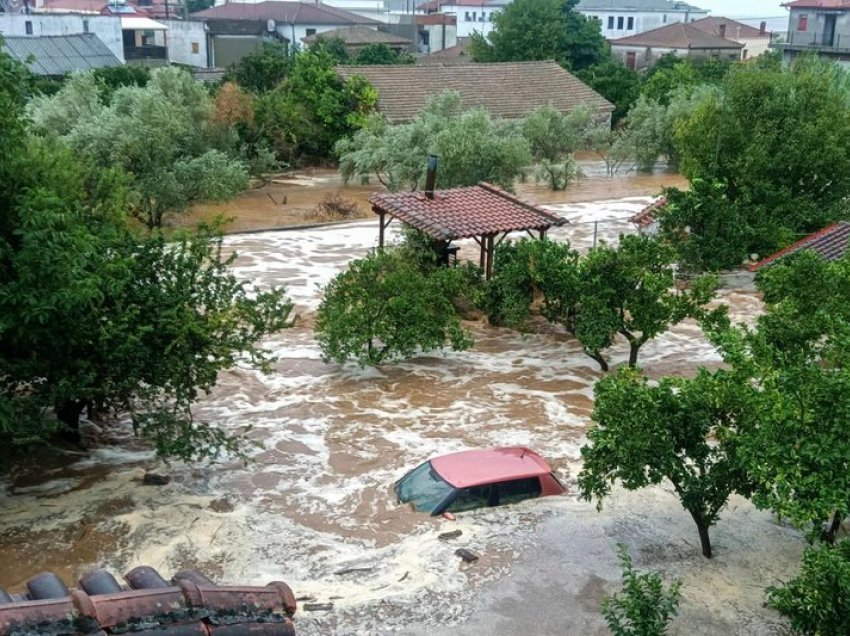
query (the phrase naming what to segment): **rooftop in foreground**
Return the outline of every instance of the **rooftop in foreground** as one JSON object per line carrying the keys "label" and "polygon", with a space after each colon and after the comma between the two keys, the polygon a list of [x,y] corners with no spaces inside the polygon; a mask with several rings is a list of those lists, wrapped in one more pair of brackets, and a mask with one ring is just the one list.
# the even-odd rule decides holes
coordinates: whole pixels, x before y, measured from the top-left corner
{"label": "rooftop in foreground", "polygon": [[844,257],[850,243],[850,222],[842,221],[831,225],[794,243],[787,247],[749,266],[749,270],[754,272],[774,264],[782,258],[807,250],[812,250],[816,252],[824,259],[830,261],[838,260]]}
{"label": "rooftop in foreground", "polygon": [[431,465],[440,476],[454,487],[459,488],[525,478],[538,477],[550,473],[551,469],[543,458],[527,448],[519,447],[507,447],[495,449],[464,451],[431,459]]}

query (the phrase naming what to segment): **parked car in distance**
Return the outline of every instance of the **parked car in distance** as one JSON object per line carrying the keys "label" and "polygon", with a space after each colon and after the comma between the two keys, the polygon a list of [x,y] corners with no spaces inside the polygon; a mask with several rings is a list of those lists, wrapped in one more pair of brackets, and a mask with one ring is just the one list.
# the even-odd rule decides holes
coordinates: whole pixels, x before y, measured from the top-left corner
{"label": "parked car in distance", "polygon": [[433,458],[409,472],[395,484],[395,492],[400,503],[411,503],[415,510],[436,515],[458,512],[484,507],[509,504],[536,497],[563,494],[565,490],[543,458],[535,452],[523,447],[504,447],[495,449],[466,451]]}

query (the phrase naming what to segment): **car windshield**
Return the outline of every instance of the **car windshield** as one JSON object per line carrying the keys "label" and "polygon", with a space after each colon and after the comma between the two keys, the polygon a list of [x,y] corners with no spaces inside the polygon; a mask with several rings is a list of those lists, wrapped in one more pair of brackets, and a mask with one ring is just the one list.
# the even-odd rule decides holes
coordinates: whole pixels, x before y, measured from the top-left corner
{"label": "car windshield", "polygon": [[399,501],[412,504],[417,511],[433,513],[438,507],[454,489],[433,470],[430,462],[426,462],[412,471],[398,482],[396,486],[396,491]]}

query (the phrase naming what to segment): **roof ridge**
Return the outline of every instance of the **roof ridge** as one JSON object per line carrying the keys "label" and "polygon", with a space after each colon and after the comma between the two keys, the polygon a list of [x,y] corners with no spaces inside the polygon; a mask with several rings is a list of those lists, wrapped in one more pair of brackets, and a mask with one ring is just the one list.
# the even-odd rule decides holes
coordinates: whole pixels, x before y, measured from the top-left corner
{"label": "roof ridge", "polygon": [[746,267],[749,271],[753,272],[793,252],[802,248],[809,242],[813,242],[822,237],[827,235],[840,226],[850,226],[850,221],[843,220],[839,220],[818,231],[808,235],[786,247]]}
{"label": "roof ridge", "polygon": [[520,199],[516,196],[495,185],[481,180],[476,186],[483,189],[521,206],[530,211],[540,214],[553,220],[564,220],[568,225],[569,221],[551,213],[540,207],[529,203]]}

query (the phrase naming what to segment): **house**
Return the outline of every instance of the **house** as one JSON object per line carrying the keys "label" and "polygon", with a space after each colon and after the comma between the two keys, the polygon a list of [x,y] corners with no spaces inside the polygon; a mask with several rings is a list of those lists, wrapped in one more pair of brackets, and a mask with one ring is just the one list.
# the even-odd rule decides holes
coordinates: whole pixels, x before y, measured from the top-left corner
{"label": "house", "polygon": [[226,67],[257,48],[265,40],[275,40],[293,44],[302,42],[304,38],[343,27],[361,26],[377,30],[379,22],[348,11],[320,3],[290,1],[269,0],[255,3],[230,3],[216,6],[191,14],[191,19],[206,22],[209,36],[210,66]]}
{"label": "house", "polygon": [[455,45],[418,58],[417,57],[416,64],[441,64],[445,65],[456,64],[468,64],[473,62],[468,51],[470,40],[469,38],[459,38]]}
{"label": "house", "polygon": [[747,267],[752,273],[772,265],[783,258],[807,250],[814,251],[827,261],[835,261],[844,258],[850,245],[850,222],[842,221],[833,224]]}
{"label": "house", "polygon": [[636,228],[639,234],[646,236],[656,236],[660,230],[659,213],[663,211],[667,203],[666,197],[661,197],[628,219]]}
{"label": "house", "polygon": [[122,29],[120,20],[113,16],[109,16],[82,14],[0,13],[0,35],[5,37],[18,36],[36,36],[34,37],[86,34],[94,34],[107,47],[120,63],[124,63],[124,53]]}
{"label": "house", "polygon": [[163,66],[169,63],[168,51],[166,37],[167,26],[150,18],[146,12],[138,10],[135,6],[128,4],[110,4],[104,10],[105,14],[117,16],[120,20],[122,32],[124,56],[125,60],[128,64],[144,66]]}
{"label": "house", "polygon": [[167,19],[183,17],[183,10],[181,4],[176,0],[28,0],[31,12],[40,13],[75,13],[113,15],[122,12],[123,7],[132,7],[134,12],[150,18],[163,18]]}
{"label": "house", "polygon": [[580,106],[588,107],[601,119],[609,119],[614,108],[612,104],[553,61],[542,62],[443,64],[432,64],[396,66],[339,66],[336,71],[344,79],[359,75],[370,82],[378,92],[377,108],[390,122],[399,123],[410,121],[420,112],[430,97],[446,90],[459,92],[464,107],[482,107],[498,118],[517,119],[541,106],[550,104],[562,112],[569,112]]}
{"label": "house", "polygon": [[771,33],[767,31],[766,22],[761,22],[760,29],[728,18],[711,16],[689,23],[694,27],[710,34],[742,44],[741,59],[745,60],[757,57],[768,51],[771,40]]}
{"label": "house", "polygon": [[797,0],[783,5],[790,10],[787,35],[784,42],[775,42],[770,46],[782,52],[784,62],[789,63],[801,54],[814,53],[845,65],[850,63],[850,0]]}
{"label": "house", "polygon": [[415,15],[414,19],[418,36],[418,50],[422,53],[435,53],[455,46],[460,43],[457,34],[457,16],[443,13],[432,13],[424,15]]}
{"label": "house", "polygon": [[706,32],[686,23],[675,23],[647,32],[611,41],[612,57],[622,60],[628,68],[635,70],[647,68],[664,55],[671,53],[683,58],[698,59],[739,60],[744,45]]}
{"label": "house", "polygon": [[409,39],[389,33],[359,25],[355,25],[324,31],[319,34],[315,34],[304,37],[302,41],[308,46],[323,38],[329,39],[336,38],[344,41],[346,49],[350,55],[355,55],[365,47],[374,44],[383,44],[397,52],[403,52],[408,51],[412,43]]}
{"label": "house", "polygon": [[123,62],[92,32],[70,35],[30,36],[4,36],[2,42],[2,50],[11,57],[27,65],[31,72],[39,76],[61,77],[70,73],[108,67],[121,66]]}
{"label": "house", "polygon": [[444,2],[440,0],[430,0],[417,6],[418,10],[428,13],[440,12],[455,16],[457,21],[457,38],[466,38],[477,32],[483,35],[488,35],[492,28],[492,22],[494,14],[502,10],[509,4],[511,0],[448,0]]}
{"label": "house", "polygon": [[617,39],[646,32],[672,23],[689,23],[707,17],[709,12],[679,0],[580,0],[577,10],[586,16],[598,20],[602,34],[607,39]]}

